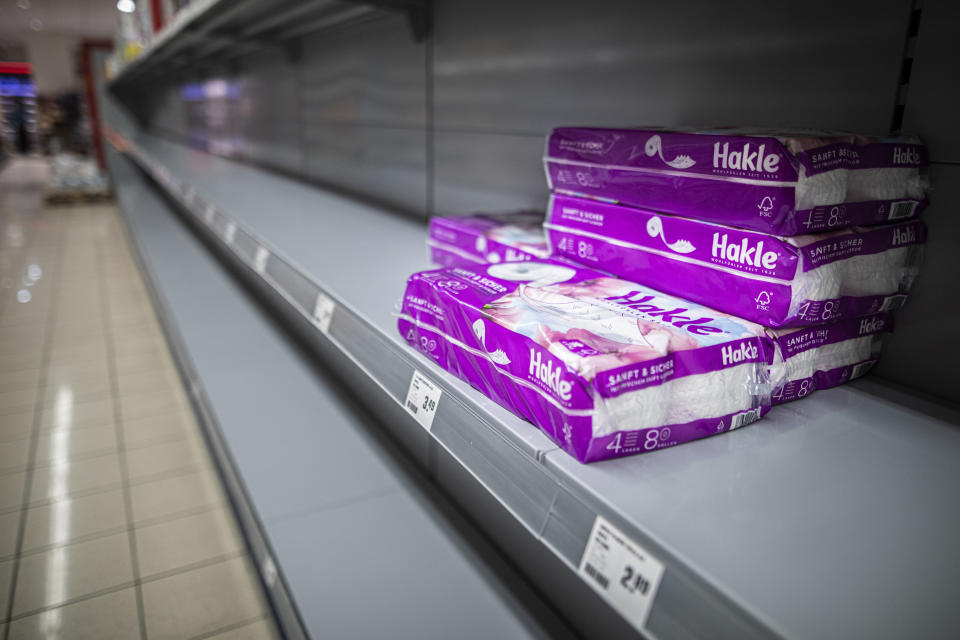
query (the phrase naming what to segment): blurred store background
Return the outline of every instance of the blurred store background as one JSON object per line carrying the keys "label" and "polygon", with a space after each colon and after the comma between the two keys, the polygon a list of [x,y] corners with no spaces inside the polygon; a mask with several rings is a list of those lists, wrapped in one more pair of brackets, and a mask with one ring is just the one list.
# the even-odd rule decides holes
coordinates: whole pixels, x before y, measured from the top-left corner
{"label": "blurred store background", "polygon": [[15,155],[41,157],[50,161],[47,195],[49,202],[107,198],[108,190],[101,138],[99,134],[98,102],[95,89],[94,69],[115,48],[115,38],[122,39],[125,47],[135,50],[151,23],[142,21],[131,0],[128,14],[119,10],[114,0],[11,0],[0,5],[0,163]]}

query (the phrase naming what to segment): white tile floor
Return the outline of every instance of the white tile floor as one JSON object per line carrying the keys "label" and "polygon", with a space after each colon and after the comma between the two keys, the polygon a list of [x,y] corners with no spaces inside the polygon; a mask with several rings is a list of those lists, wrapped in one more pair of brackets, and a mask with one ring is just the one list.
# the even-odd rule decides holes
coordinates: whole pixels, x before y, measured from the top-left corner
{"label": "white tile floor", "polygon": [[108,205],[43,208],[40,203],[46,168],[40,159],[13,161],[0,174],[0,638],[275,638],[277,633],[203,438],[186,397],[115,208]]}

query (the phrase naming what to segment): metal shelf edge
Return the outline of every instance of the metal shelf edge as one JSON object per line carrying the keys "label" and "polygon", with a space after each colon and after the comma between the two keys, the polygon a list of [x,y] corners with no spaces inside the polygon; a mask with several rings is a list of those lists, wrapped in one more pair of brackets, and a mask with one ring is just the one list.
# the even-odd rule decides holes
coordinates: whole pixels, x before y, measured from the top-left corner
{"label": "metal shelf edge", "polygon": [[[442,403],[428,436],[451,455],[572,572],[576,573],[594,521],[599,515],[625,531],[634,541],[659,558],[666,567],[664,582],[652,605],[649,620],[659,614],[657,628],[645,627],[639,630],[650,638],[692,637],[684,611],[701,610],[708,618],[695,621],[697,630],[709,631],[708,638],[781,638],[771,625],[732,600],[717,586],[699,576],[660,543],[602,502],[587,503],[567,486],[540,458],[507,440],[503,433],[471,407],[472,401],[448,383],[450,376],[412,350],[402,352],[379,330],[373,326],[343,298],[295,265],[266,239],[200,197],[192,186],[180,183],[165,166],[155,161],[129,140],[125,151],[191,216],[193,224],[249,269],[249,275],[258,279],[288,303],[300,315],[314,325],[321,336],[360,368],[396,405],[400,413],[408,415],[404,405],[407,388],[414,371],[419,371],[443,389],[443,396],[454,401]],[[346,316],[350,322],[335,322],[325,331],[306,301],[271,276],[271,266],[276,261],[311,284],[313,301],[322,295],[334,301],[337,315]],[[525,486],[520,486],[500,470],[512,464],[511,477],[522,471]],[[478,455],[476,444],[482,435],[482,444],[497,454],[490,456]],[[529,495],[552,496],[548,508]],[[459,423],[451,420],[457,414],[473,418]],[[504,491],[504,479],[515,490],[508,496]],[[267,253],[266,259],[256,257],[261,246]],[[371,353],[362,353],[371,343],[378,347]],[[391,355],[390,367],[384,365],[386,353]]]}

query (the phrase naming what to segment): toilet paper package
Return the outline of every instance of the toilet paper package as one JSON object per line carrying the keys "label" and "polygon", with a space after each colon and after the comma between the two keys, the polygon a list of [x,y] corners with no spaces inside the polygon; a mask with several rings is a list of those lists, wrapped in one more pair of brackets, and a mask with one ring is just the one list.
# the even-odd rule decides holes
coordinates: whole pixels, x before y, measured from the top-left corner
{"label": "toilet paper package", "polygon": [[775,345],[774,361],[769,372],[773,386],[772,403],[777,404],[804,397],[816,390],[836,386],[864,375],[873,367],[879,357],[884,335],[893,330],[892,317],[888,312],[850,319],[831,324],[799,329],[767,330]]}
{"label": "toilet paper package", "polygon": [[926,230],[918,220],[873,227],[861,227],[793,237],[782,237],[580,198],[553,195],[545,227],[554,254],[612,274],[771,327],[801,327],[895,309],[902,306],[919,270]]}
{"label": "toilet paper package", "polygon": [[398,322],[399,331],[411,346],[509,410],[533,423],[578,460],[586,462],[650,451],[738,428],[762,417],[770,408],[769,366],[773,358],[773,344],[761,326],[684,301],[644,286],[553,260],[446,268],[414,274],[408,281]]}
{"label": "toilet paper package", "polygon": [[587,128],[557,128],[548,136],[544,160],[548,183],[554,191],[577,195],[584,195],[690,218],[786,236],[915,218],[926,205],[928,157],[926,149],[916,137],[875,138],[856,135],[815,133],[793,134],[759,131],[684,132]]}
{"label": "toilet paper package", "polygon": [[546,258],[549,253],[542,227],[544,213],[522,211],[513,213],[482,214],[460,217],[435,217],[430,220],[428,242],[432,262],[445,266],[469,266],[478,264],[521,261]]}

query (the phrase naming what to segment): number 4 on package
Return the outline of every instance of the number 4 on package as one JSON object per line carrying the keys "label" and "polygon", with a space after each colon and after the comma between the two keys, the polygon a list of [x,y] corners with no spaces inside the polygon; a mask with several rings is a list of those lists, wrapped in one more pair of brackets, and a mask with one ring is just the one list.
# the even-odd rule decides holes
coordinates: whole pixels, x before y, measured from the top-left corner
{"label": "number 4 on package", "polygon": [[625,618],[639,629],[643,629],[664,572],[664,565],[613,525],[598,515],[588,538],[580,564],[579,571],[588,584],[602,596]]}

